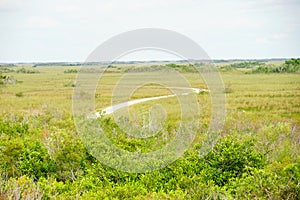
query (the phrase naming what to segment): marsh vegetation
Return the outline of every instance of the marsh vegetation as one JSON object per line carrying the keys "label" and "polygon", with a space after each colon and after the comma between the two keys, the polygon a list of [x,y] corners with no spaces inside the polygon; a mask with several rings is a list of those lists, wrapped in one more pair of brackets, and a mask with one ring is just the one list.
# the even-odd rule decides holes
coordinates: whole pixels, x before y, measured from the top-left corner
{"label": "marsh vegetation", "polygon": [[[83,144],[75,127],[72,114],[72,94],[76,84],[76,74],[81,68],[75,64],[59,66],[17,65],[1,66],[0,95],[1,114],[0,121],[0,199],[171,199],[300,199],[300,97],[299,58],[279,63],[253,62],[217,63],[225,85],[227,116],[217,144],[204,156],[199,158],[199,150],[205,137],[207,136],[211,112],[209,92],[195,94],[201,111],[199,119],[200,125],[195,132],[195,138],[190,148],[185,151],[183,156],[171,164],[159,170],[145,173],[134,173],[122,172],[107,166],[93,157]],[[140,120],[139,113],[144,113],[154,104],[160,104],[165,110],[166,131],[144,140],[128,136],[109,115],[98,119],[98,122],[104,126],[106,135],[119,147],[130,152],[148,152],[160,148],[173,139],[172,130],[180,117],[177,97],[171,97],[142,103],[131,106],[132,119]],[[151,64],[147,67],[136,64],[113,64],[100,79],[95,95],[95,106],[98,111],[110,106],[114,87],[126,72],[138,77],[142,77],[149,72],[164,68],[181,72],[193,88],[208,89],[202,78],[190,65],[183,63]],[[137,89],[129,98],[138,99],[171,94],[170,90],[164,88],[160,85],[148,84]],[[98,66],[88,65],[87,73],[97,72]],[[7,77],[14,77],[17,81],[13,84],[7,84]]]}

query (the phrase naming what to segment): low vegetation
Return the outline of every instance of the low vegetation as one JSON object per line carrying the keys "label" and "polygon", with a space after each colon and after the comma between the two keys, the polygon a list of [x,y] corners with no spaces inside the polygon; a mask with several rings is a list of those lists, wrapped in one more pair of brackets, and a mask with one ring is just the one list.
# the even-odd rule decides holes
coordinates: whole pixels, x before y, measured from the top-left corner
{"label": "low vegetation", "polygon": [[241,69],[245,71],[247,74],[252,73],[295,73],[300,72],[300,59],[298,58],[293,58],[285,61],[281,64],[276,64],[264,62],[254,61],[256,62],[251,61],[247,62],[238,62],[231,64],[223,65],[219,65],[219,69],[224,72],[228,71],[232,71],[237,69]]}
{"label": "low vegetation", "polygon": [[76,69],[67,69],[63,72],[66,73],[78,73],[78,70]]}
{"label": "low vegetation", "polygon": [[27,69],[23,67],[14,71],[17,73],[30,74],[41,73],[37,70],[33,69]]}
{"label": "low vegetation", "polygon": [[15,80],[13,76],[6,75],[2,75],[0,72],[0,85],[10,84],[14,84],[18,81],[16,80]]}
{"label": "low vegetation", "polygon": [[300,59],[290,59],[292,60],[288,60],[283,64],[278,66],[274,65],[268,66],[260,66],[252,71],[252,73],[293,73],[300,72]]}
{"label": "low vegetation", "polygon": [[[201,125],[192,144],[179,159],[162,169],[145,173],[127,173],[108,167],[93,157],[83,144],[77,131],[71,113],[73,84],[76,84],[76,72],[67,72],[71,66],[37,66],[39,74],[17,73],[18,66],[11,67],[12,71],[1,74],[1,81],[13,76],[23,82],[19,84],[7,84],[1,88],[0,143],[0,199],[196,199],[300,199],[300,99],[299,76],[294,69],[299,63],[299,58],[273,65],[279,67],[285,66],[290,69],[289,73],[251,73],[265,64],[252,63],[249,69],[244,62],[240,68],[231,66],[232,70],[222,72],[227,100],[227,117],[219,138],[213,149],[203,156],[199,156],[199,151],[208,132],[210,109],[210,98],[209,93],[196,94],[201,108]],[[105,126],[105,133],[118,146],[126,150],[145,152],[162,144],[153,139],[145,144],[142,139],[128,137],[112,119],[108,116],[96,120]],[[117,65],[104,74],[96,91],[95,106],[100,109],[110,104],[113,88],[125,72],[121,65]],[[190,71],[190,65],[170,64],[166,67],[180,71],[190,83],[192,87],[207,88],[199,74]],[[176,97],[155,102],[164,106],[171,126],[179,117],[174,114],[177,108]],[[134,91],[133,98],[141,98],[158,95],[162,95],[168,91],[149,85]],[[127,68],[137,77],[143,77],[142,66],[131,66]],[[136,111],[151,104],[134,105],[131,109]],[[97,66],[89,66],[86,74],[96,70]],[[153,66],[146,70],[158,68]],[[32,69],[28,66],[25,71]]]}

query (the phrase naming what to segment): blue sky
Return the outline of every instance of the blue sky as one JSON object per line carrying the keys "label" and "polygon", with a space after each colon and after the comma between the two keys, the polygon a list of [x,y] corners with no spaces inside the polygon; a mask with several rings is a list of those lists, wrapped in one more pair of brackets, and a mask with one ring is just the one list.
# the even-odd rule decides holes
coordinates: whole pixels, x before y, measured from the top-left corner
{"label": "blue sky", "polygon": [[[300,0],[294,0],[219,0],[153,0],[149,1],[135,0],[88,0],[84,1],[72,0],[0,0],[0,62],[31,62],[64,61],[84,61],[91,51],[103,42],[113,36],[126,31],[141,28],[161,28],[173,30],[183,34],[195,41],[204,48],[210,57],[214,59],[263,58],[300,57]],[[163,55],[158,52],[154,53],[148,52],[149,59],[158,58],[168,58],[168,55]],[[142,54],[137,54],[128,57],[132,60],[147,59],[146,53]]]}

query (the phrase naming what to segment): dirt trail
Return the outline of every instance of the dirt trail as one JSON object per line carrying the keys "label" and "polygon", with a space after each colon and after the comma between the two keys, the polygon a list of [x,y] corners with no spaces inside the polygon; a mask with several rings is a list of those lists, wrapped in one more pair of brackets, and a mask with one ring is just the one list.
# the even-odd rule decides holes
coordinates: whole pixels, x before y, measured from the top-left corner
{"label": "dirt trail", "polygon": [[[111,114],[116,111],[122,108],[140,103],[149,101],[161,99],[168,98],[176,96],[176,94],[172,94],[170,95],[165,95],[161,96],[144,98],[140,99],[133,100],[118,104],[110,106],[105,108],[100,112],[95,113],[93,116],[89,116],[89,118],[97,118],[101,116],[102,115],[107,115]],[[173,87],[171,88],[176,89],[189,90],[180,94],[181,95],[187,95],[193,92],[193,93],[208,92],[208,90],[204,89],[195,88],[177,87]]]}

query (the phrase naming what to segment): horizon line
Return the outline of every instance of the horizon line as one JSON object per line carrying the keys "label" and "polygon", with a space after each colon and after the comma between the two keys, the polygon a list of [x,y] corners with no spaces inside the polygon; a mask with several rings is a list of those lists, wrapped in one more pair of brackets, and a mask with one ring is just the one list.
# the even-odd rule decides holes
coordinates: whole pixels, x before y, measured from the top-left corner
{"label": "horizon line", "polygon": [[158,62],[176,62],[201,61],[228,61],[257,61],[274,60],[278,60],[278,61],[282,60],[286,60],[294,58],[298,58],[296,57],[284,57],[278,58],[272,57],[274,58],[227,58],[207,59],[191,59],[187,60],[181,59],[175,59],[155,60],[120,60],[111,62],[111,61],[88,62],[82,61],[56,61],[58,60],[52,61],[0,61],[0,64],[36,64],[43,63],[41,64],[52,63],[77,63],[77,64],[84,63],[134,63],[141,62],[145,63]]}

